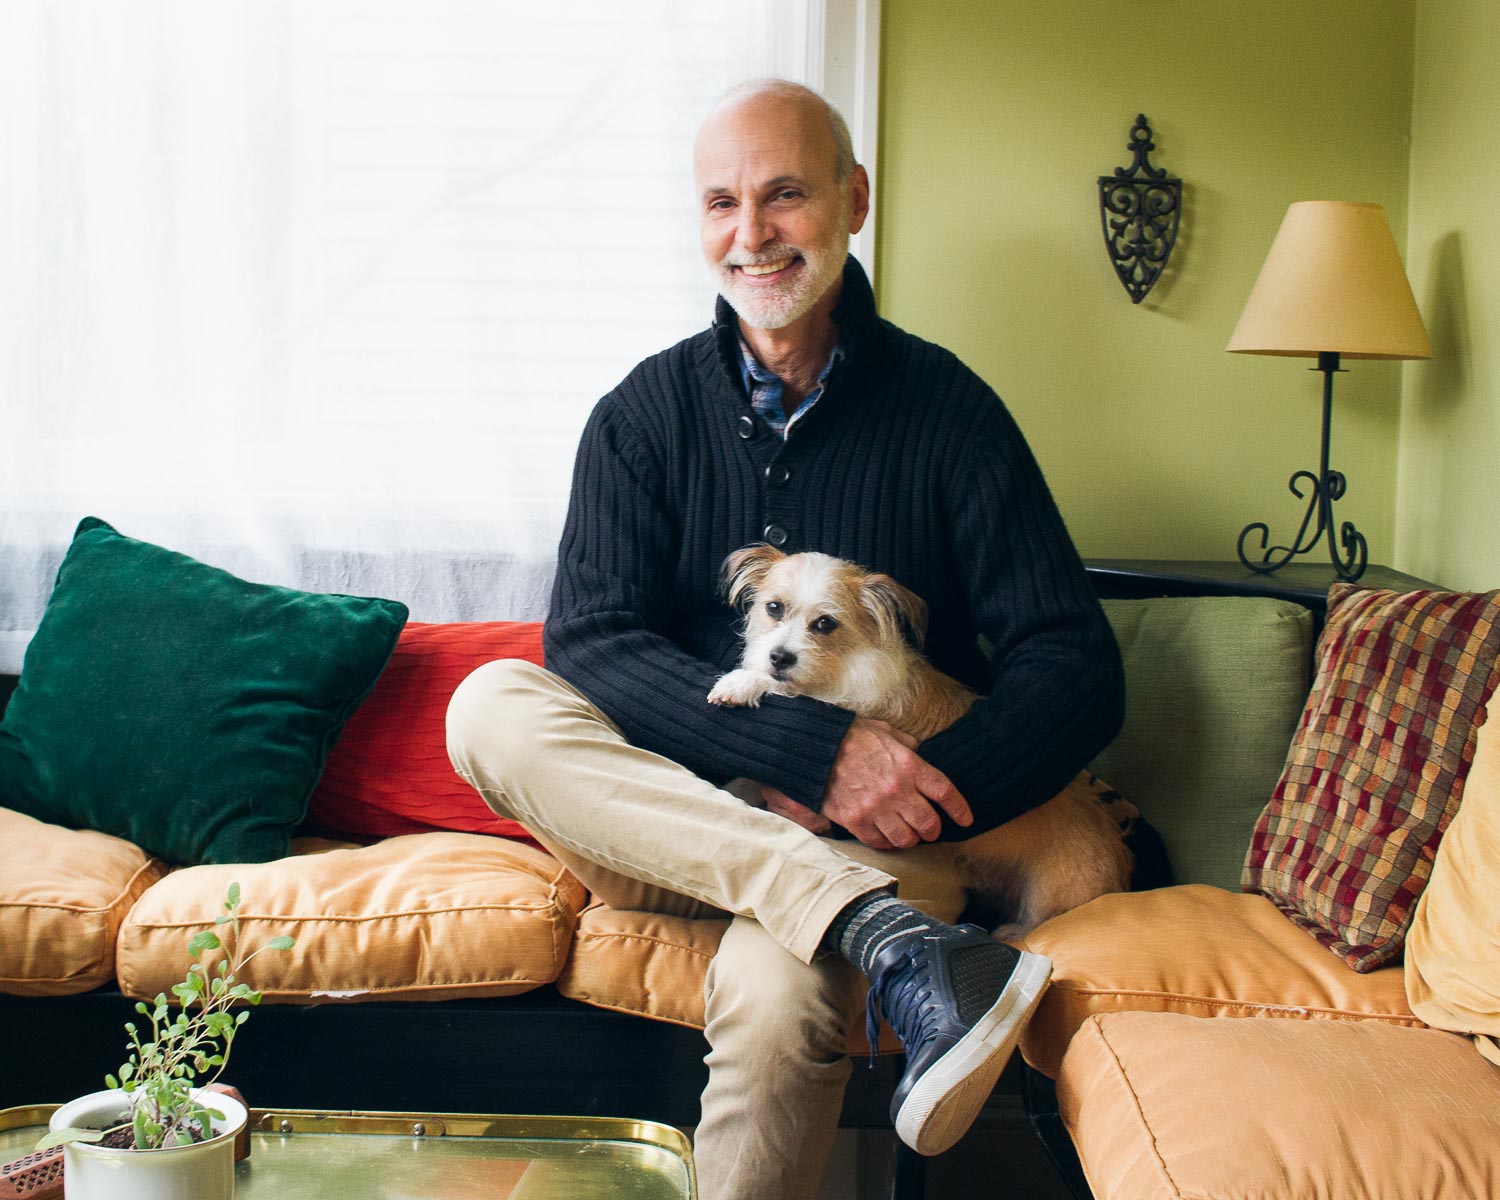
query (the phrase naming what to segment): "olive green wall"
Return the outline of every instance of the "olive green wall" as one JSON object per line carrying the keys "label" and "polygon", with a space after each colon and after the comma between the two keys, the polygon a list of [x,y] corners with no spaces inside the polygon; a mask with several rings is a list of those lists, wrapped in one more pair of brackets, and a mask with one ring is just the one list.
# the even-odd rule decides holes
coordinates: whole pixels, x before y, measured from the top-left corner
{"label": "olive green wall", "polygon": [[[1290,537],[1304,507],[1286,489],[1293,470],[1317,467],[1320,382],[1304,360],[1229,355],[1223,350],[1289,202],[1304,199],[1352,199],[1385,204],[1399,244],[1404,244],[1415,0],[1044,0],[884,0],[877,282],[883,311],[897,323],[955,351],[997,389],[1021,421],[1083,554],[1098,557],[1232,558],[1239,529],[1251,520],[1267,520],[1275,537]],[[1157,133],[1154,163],[1185,179],[1185,215],[1168,274],[1142,304],[1133,306],[1105,259],[1095,179],[1130,160],[1125,141],[1136,113],[1145,112]],[[1338,512],[1367,533],[1373,561],[1392,563],[1401,365],[1358,361],[1337,382],[1332,465],[1349,475],[1349,493]]]}
{"label": "olive green wall", "polygon": [[1480,589],[1500,587],[1500,306],[1500,230],[1494,211],[1500,192],[1500,92],[1495,75],[1500,56],[1500,6],[1493,0],[1418,0],[1407,268],[1434,345],[1433,361],[1405,366],[1397,502],[1398,566],[1453,587]]}

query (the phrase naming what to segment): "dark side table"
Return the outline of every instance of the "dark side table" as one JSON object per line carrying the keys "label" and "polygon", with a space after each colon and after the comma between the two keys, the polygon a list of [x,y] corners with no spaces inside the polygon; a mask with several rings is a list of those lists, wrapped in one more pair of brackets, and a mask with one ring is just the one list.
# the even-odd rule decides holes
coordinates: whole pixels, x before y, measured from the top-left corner
{"label": "dark side table", "polygon": [[[1326,612],[1327,591],[1337,578],[1331,563],[1291,563],[1266,576],[1252,572],[1236,561],[1163,560],[1149,559],[1086,559],[1085,566],[1098,594],[1105,598],[1132,599],[1163,595],[1256,595],[1293,600],[1321,614]],[[1356,582],[1358,586],[1400,592],[1438,588],[1443,586],[1372,563]]]}

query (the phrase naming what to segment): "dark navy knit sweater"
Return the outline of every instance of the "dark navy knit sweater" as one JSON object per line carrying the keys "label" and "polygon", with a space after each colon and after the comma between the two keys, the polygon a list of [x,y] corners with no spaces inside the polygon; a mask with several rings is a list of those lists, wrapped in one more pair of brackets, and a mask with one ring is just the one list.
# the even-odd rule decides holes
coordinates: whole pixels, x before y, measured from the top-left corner
{"label": "dark navy knit sweater", "polygon": [[[958,723],[924,743],[919,752],[952,780],[974,809],[975,825],[963,830],[945,819],[944,837],[965,837],[993,827],[1052,796],[1117,733],[1123,716],[1123,682],[1118,649],[1042,476],[1014,421],[994,392],[954,356],[879,319],[865,273],[851,257],[835,319],[847,351],[818,403],[784,443],[754,417],[740,379],[735,314],[721,299],[713,327],[643,362],[596,406],[581,439],[545,638],[546,663],[608,713],[633,743],[664,755],[719,783],[738,776],[761,780],[816,810],[851,713],[809,698],[767,697],[759,708],[722,708],[705,702],[717,676],[738,665],[739,621],[718,590],[720,565],[732,550],[760,541],[839,556],[889,574],[929,604],[928,657],[987,697]],[[994,647],[987,662],[979,635]]]}

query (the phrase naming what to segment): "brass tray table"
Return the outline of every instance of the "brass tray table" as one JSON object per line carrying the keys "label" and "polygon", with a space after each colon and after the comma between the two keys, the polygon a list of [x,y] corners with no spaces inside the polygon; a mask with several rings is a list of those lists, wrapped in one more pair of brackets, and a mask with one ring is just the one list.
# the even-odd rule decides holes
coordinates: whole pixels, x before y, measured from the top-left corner
{"label": "brass tray table", "polygon": [[[607,1200],[695,1200],[696,1190],[690,1143],[678,1129],[652,1122],[623,1119],[417,1113],[369,1113],[279,1109],[251,1109],[251,1154],[236,1166],[236,1200]],[[0,1110],[0,1162],[9,1162],[32,1152],[56,1104]]]}

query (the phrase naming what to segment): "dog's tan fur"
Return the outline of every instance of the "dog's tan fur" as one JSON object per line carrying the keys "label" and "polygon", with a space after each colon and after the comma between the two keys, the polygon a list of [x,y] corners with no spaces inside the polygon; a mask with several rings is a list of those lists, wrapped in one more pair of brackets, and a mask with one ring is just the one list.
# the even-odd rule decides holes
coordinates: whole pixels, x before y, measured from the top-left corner
{"label": "dog's tan fur", "polygon": [[[709,703],[755,707],[765,695],[808,695],[887,723],[921,741],[950,726],[980,697],[934,667],[917,650],[926,635],[925,602],[887,575],[869,573],[854,563],[815,553],[788,555],[766,544],[737,550],[726,559],[722,578],[730,603],[745,611],[745,645],[740,667],[722,677],[708,695]],[[1132,805],[1084,772],[1050,801],[984,834],[954,844],[955,856],[980,904],[1009,918],[994,933],[1003,939],[1020,936],[1044,920],[1105,893],[1127,889],[1133,858],[1121,835],[1138,814]]]}

